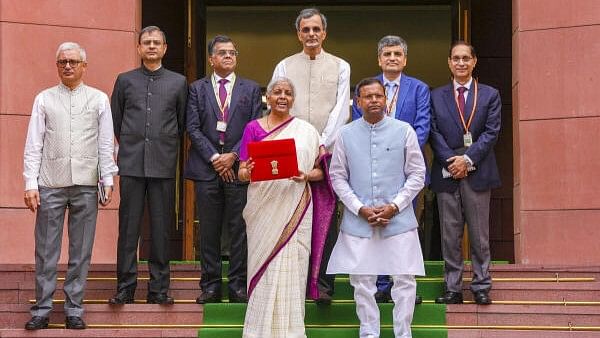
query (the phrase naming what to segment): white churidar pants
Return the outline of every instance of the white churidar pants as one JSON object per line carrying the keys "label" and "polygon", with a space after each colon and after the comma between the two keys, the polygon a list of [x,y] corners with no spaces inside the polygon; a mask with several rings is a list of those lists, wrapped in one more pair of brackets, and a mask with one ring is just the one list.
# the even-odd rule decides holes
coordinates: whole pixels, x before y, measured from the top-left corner
{"label": "white churidar pants", "polygon": [[[379,338],[380,334],[380,313],[374,296],[377,290],[376,283],[377,275],[360,275],[350,274],[350,282],[354,289],[354,295],[357,315],[360,321],[360,338]],[[394,302],[393,317],[394,334],[396,338],[412,338],[410,325],[412,321],[415,303],[416,291],[416,281],[414,275],[393,275],[393,285],[391,291],[391,297]]]}

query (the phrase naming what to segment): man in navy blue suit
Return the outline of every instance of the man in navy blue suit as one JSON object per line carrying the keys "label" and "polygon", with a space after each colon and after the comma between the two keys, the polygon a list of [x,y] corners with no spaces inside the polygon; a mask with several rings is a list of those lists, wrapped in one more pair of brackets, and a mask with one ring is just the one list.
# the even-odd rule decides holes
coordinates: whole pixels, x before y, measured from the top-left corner
{"label": "man in navy blue suit", "polygon": [[472,75],[477,62],[476,52],[470,44],[459,40],[452,45],[448,59],[448,64],[453,76],[453,82],[432,91],[432,124],[430,143],[434,153],[431,177],[431,187],[437,194],[442,236],[442,251],[445,263],[445,277],[446,291],[444,295],[436,299],[437,303],[455,304],[463,302],[462,286],[463,260],[461,246],[465,221],[467,225],[469,234],[473,276],[470,288],[477,304],[490,304],[491,277],[489,273],[490,258],[489,239],[489,209],[491,189],[499,187],[501,184],[494,153],[494,146],[497,140],[501,124],[501,103],[498,91],[492,87],[479,83]]}
{"label": "man in navy blue suit", "polygon": [[[391,116],[410,124],[416,132],[419,144],[422,150],[429,136],[431,111],[429,87],[423,82],[415,78],[402,74],[407,62],[407,42],[399,36],[388,35],[383,37],[378,44],[378,63],[383,72],[376,76],[384,85],[386,90],[386,113]],[[377,283],[378,290],[375,297],[378,302],[388,302],[391,298],[390,293],[392,282],[388,276],[378,276]],[[355,99],[352,109],[352,119],[356,120],[363,115]],[[422,298],[417,294],[416,299],[417,304],[422,303]]]}
{"label": "man in navy blue suit", "polygon": [[190,85],[187,108],[186,125],[192,143],[188,159],[184,171],[184,177],[195,181],[197,208],[200,214],[201,229],[199,234],[201,267],[201,278],[200,285],[202,292],[195,302],[200,303],[221,302],[221,228],[226,228],[231,239],[230,262],[228,276],[229,302],[246,302],[247,250],[246,227],[242,214],[246,201],[247,184],[237,180],[239,146],[244,128],[248,122],[259,117],[261,113],[261,92],[257,83],[240,77],[235,74],[238,52],[233,41],[228,36],[218,35],[208,43],[209,62],[214,71],[211,75],[196,81]]}

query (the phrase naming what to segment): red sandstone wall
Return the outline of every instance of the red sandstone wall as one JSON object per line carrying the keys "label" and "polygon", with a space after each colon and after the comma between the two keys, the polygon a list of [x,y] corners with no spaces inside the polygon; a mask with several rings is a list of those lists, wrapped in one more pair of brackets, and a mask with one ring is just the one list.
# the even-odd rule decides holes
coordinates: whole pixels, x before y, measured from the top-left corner
{"label": "red sandstone wall", "polygon": [[[72,41],[80,43],[87,50],[88,70],[83,82],[100,89],[110,95],[117,74],[137,66],[139,62],[135,49],[136,34],[141,22],[141,0],[100,0],[72,1],[50,0],[39,1],[1,0],[0,5],[0,263],[32,263],[34,259],[33,239],[34,215],[24,207],[23,200],[22,157],[29,117],[34,97],[40,90],[58,83],[55,61],[56,49],[61,42]],[[117,219],[117,208],[119,201],[118,196],[109,207],[100,210],[93,256],[93,263],[112,263],[116,261]],[[66,262],[67,250],[64,240],[61,262]]]}
{"label": "red sandstone wall", "polygon": [[513,0],[513,94],[515,213],[515,247],[517,263],[534,264],[557,264],[596,265],[600,264],[600,200],[600,95],[600,1],[592,0],[564,1],[560,0]]}

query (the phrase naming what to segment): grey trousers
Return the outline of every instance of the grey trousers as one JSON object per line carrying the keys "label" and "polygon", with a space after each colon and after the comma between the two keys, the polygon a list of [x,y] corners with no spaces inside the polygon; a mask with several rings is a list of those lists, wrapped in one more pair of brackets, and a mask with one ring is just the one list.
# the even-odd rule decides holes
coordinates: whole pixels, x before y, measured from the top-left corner
{"label": "grey trousers", "polygon": [[66,208],[68,208],[68,223],[69,253],[68,268],[63,288],[65,296],[64,310],[66,316],[82,316],[83,312],[82,303],[94,240],[98,208],[97,195],[97,186],[72,186],[63,188],[53,188],[39,187],[40,199],[40,205],[37,211],[35,229],[36,300],[36,304],[31,307],[31,316],[37,316],[48,317],[52,309],[52,298],[56,287],[57,269],[57,264],[60,257],[63,228]]}
{"label": "grey trousers", "polygon": [[460,180],[459,188],[453,193],[437,193],[438,206],[440,219],[442,238],[442,252],[445,263],[445,272],[444,276],[447,291],[462,292],[463,257],[461,247],[465,221],[466,221],[469,235],[471,256],[473,272],[473,276],[470,288],[473,292],[491,289],[491,277],[489,273],[490,258],[489,235],[489,213],[491,190],[481,192],[475,191],[471,188],[466,179]]}

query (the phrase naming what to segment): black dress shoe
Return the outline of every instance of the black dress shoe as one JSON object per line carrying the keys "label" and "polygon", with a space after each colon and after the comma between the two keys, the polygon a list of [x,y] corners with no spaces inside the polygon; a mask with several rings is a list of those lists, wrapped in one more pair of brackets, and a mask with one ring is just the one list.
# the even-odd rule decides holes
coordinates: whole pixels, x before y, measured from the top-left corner
{"label": "black dress shoe", "polygon": [[462,293],[453,292],[451,291],[447,291],[443,296],[436,298],[435,303],[442,304],[462,304],[463,302],[463,298]]}
{"label": "black dress shoe", "polygon": [[240,289],[236,291],[229,291],[229,302],[232,303],[246,303],[248,302],[248,298],[247,293],[245,289]]}
{"label": "black dress shoe", "polygon": [[389,292],[383,291],[378,290],[375,294],[374,296],[377,303],[386,303],[391,300],[391,296]]}
{"label": "black dress shoe", "polygon": [[49,319],[48,317],[37,316],[33,316],[25,325],[25,329],[28,330],[33,330],[44,329],[48,327]]}
{"label": "black dress shoe", "polygon": [[480,305],[488,305],[492,303],[492,299],[490,298],[487,290],[480,290],[473,293],[475,302]]}
{"label": "black dress shoe", "polygon": [[[391,294],[387,292],[383,291],[377,291],[375,294],[375,299],[377,303],[386,303],[390,301],[391,301]],[[421,304],[423,300],[421,296],[417,294],[415,298],[415,303],[416,305]]]}
{"label": "black dress shoe", "polygon": [[129,304],[134,303],[134,291],[128,290],[121,290],[116,293],[113,297],[108,300],[108,303],[112,305]]}
{"label": "black dress shoe", "polygon": [[153,293],[147,295],[147,304],[174,304],[174,299],[166,294],[159,294]]}
{"label": "black dress shoe", "polygon": [[196,303],[200,304],[211,303],[217,303],[221,302],[221,292],[219,291],[205,291],[207,292],[202,292],[199,297],[196,298]]}
{"label": "black dress shoe", "polygon": [[76,329],[80,330],[86,328],[86,325],[82,318],[77,316],[67,316],[65,320],[65,325],[66,329]]}
{"label": "black dress shoe", "polygon": [[319,290],[319,295],[317,299],[315,301],[317,305],[331,305],[332,301],[332,296],[327,293],[327,292]]}

